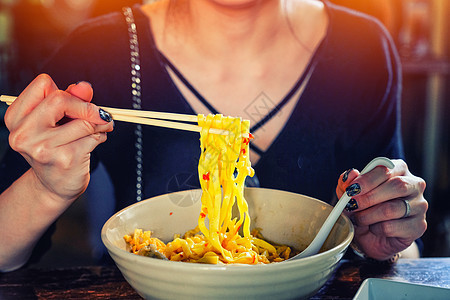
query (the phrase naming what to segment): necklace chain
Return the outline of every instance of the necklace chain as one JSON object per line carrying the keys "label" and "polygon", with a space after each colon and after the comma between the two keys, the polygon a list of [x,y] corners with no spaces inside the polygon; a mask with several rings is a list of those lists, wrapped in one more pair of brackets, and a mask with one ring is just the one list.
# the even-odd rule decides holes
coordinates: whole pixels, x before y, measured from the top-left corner
{"label": "necklace chain", "polygon": [[[131,85],[132,107],[135,109],[141,109],[141,82],[139,45],[137,35],[136,26],[132,10],[130,7],[123,8],[123,13],[127,22],[129,39],[131,71]],[[141,201],[143,196],[143,134],[142,125],[137,124],[134,132],[136,140],[135,143],[136,156],[135,154],[136,166],[136,201]]]}

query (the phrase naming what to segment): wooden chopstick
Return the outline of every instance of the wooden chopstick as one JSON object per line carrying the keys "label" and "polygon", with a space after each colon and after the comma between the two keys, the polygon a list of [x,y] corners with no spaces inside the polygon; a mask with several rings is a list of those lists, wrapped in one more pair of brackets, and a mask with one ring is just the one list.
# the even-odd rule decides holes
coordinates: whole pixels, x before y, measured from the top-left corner
{"label": "wooden chopstick", "polygon": [[[198,120],[197,115],[192,115],[172,113],[136,110],[105,107],[101,106],[101,108],[112,115],[113,120],[117,121],[121,121],[139,124],[155,126],[169,128],[183,130],[198,132],[202,132],[202,127],[193,124],[181,123],[184,122],[197,122]],[[0,95],[0,101],[10,105],[14,102],[17,97],[5,95]],[[210,127],[209,132],[215,134],[227,135],[230,131]],[[168,120],[182,121],[180,122],[165,121]],[[244,135],[243,137],[248,137],[248,135]]]}
{"label": "wooden chopstick", "polygon": [[113,115],[129,116],[136,117],[169,120],[174,120],[188,122],[197,122],[198,120],[197,116],[193,115],[173,113],[159,112],[151,111],[147,111],[128,109],[122,109],[107,107],[100,107]]}
{"label": "wooden chopstick", "polygon": [[[197,132],[201,132],[202,128],[201,126],[179,122],[167,121],[159,119],[155,119],[144,117],[138,117],[125,115],[115,114],[117,115],[112,114],[113,120],[146,125],[176,129]],[[229,134],[229,131],[215,128],[210,128],[209,131],[210,133],[217,134],[225,135]],[[106,107],[104,109],[109,112]]]}

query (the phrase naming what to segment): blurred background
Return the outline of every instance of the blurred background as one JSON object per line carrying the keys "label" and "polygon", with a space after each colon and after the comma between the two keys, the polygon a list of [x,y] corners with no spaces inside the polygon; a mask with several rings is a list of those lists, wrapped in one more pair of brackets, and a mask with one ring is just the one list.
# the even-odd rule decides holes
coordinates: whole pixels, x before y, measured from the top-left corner
{"label": "blurred background", "polygon": [[[427,182],[426,197],[430,205],[428,216],[429,228],[423,238],[425,245],[424,256],[450,256],[450,117],[450,20],[450,0],[331,0],[330,1],[371,15],[379,19],[391,33],[401,56],[404,80],[403,85],[402,122],[406,159],[413,174],[423,177]],[[73,29],[87,19],[115,11],[120,11],[122,7],[152,1],[120,0],[0,0],[0,94],[18,95],[34,77],[45,60]],[[91,225],[88,218],[86,198],[82,197],[58,220],[56,232],[53,237],[53,246],[38,265],[43,266],[64,266],[90,264],[95,262],[102,246],[99,240],[88,239]],[[7,143],[8,132],[3,122],[6,104],[0,103],[0,159],[3,154]],[[94,232],[93,235],[99,237],[101,232]]]}

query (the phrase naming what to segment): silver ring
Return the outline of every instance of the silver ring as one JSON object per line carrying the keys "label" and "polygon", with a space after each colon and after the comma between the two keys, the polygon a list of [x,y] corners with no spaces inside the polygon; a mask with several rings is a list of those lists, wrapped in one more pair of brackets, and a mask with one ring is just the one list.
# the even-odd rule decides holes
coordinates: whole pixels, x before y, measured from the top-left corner
{"label": "silver ring", "polygon": [[405,213],[402,217],[402,218],[406,218],[410,216],[411,210],[410,203],[409,205],[409,200],[405,200],[403,199],[404,204],[405,202],[406,209]]}

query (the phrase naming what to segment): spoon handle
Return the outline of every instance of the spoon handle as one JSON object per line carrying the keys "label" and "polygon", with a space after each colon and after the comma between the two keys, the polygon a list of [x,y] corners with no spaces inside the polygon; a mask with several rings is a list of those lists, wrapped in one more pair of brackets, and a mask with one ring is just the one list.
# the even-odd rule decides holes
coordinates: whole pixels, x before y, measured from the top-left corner
{"label": "spoon handle", "polygon": [[[293,257],[293,259],[301,258],[317,254],[328,236],[334,225],[349,201],[352,198],[345,192],[340,199],[326,219],[316,236],[310,244],[305,250]],[[387,158],[383,157],[377,157],[367,164],[360,174],[364,174],[370,171],[376,167],[381,165],[391,169],[394,168],[393,162]]]}

